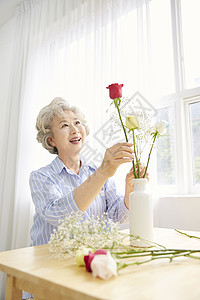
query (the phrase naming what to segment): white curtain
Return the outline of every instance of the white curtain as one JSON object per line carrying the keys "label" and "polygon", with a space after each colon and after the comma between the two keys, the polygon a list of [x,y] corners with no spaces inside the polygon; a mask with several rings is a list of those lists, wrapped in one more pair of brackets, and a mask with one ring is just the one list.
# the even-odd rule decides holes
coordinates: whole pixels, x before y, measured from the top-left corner
{"label": "white curtain", "polygon": [[[110,116],[105,112],[110,104],[106,86],[117,81],[124,84],[123,93],[128,97],[138,90],[150,95],[151,82],[149,77],[150,65],[149,0],[26,0],[16,7],[16,25],[15,40],[13,52],[12,75],[8,103],[10,116],[7,121],[7,130],[4,145],[4,163],[1,171],[0,234],[0,251],[27,246],[29,242],[29,233],[34,210],[29,189],[29,176],[31,171],[45,165],[55,157],[48,153],[36,140],[35,120],[40,109],[55,97],[60,96],[68,99],[70,103],[80,107],[85,114],[91,130],[90,136],[83,152],[85,156],[98,162],[102,159],[104,152],[110,141],[106,136],[106,122]],[[0,281],[1,299],[4,299],[3,280]]]}

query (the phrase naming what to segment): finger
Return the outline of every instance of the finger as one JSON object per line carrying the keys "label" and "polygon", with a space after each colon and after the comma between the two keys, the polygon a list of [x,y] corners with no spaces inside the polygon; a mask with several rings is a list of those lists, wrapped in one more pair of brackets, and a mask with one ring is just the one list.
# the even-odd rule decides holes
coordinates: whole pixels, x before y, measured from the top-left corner
{"label": "finger", "polygon": [[124,148],[108,149],[106,150],[106,154],[104,154],[108,157],[112,157],[117,158],[125,156],[134,158],[134,154],[132,149],[130,148],[122,147]]}
{"label": "finger", "polygon": [[127,180],[130,180],[134,179],[134,174],[132,173],[128,173],[126,176]]}
{"label": "finger", "polygon": [[143,176],[145,173],[145,169],[143,169],[141,170],[140,168],[140,176]]}
{"label": "finger", "polygon": [[130,158],[118,158],[120,159],[116,159],[115,162],[119,165],[124,163],[128,163],[129,161],[129,163],[133,160]]}
{"label": "finger", "polygon": [[[146,165],[141,165],[143,166],[139,166],[140,176],[141,178],[145,173],[146,167],[144,166]],[[137,172],[138,170],[138,166],[136,164],[135,168]]]}
{"label": "finger", "polygon": [[127,142],[121,142],[123,143],[118,143],[112,146],[113,147],[118,146],[116,147],[121,146],[125,146],[132,147],[133,145],[133,143]]}
{"label": "finger", "polygon": [[121,145],[117,147],[115,147],[110,149],[109,147],[108,152],[109,150],[112,154],[112,152],[115,153],[119,152],[120,151],[125,151],[131,153],[135,154],[134,153],[134,152],[132,148],[125,146],[121,146]]}
{"label": "finger", "polygon": [[126,151],[119,151],[116,153],[114,153],[114,158],[119,159],[119,158],[128,157],[132,159],[134,158],[134,154],[131,153]]}
{"label": "finger", "polygon": [[[139,165],[140,170],[141,170],[145,169],[145,165],[141,163]],[[136,168],[138,168],[138,165],[136,163]]]}

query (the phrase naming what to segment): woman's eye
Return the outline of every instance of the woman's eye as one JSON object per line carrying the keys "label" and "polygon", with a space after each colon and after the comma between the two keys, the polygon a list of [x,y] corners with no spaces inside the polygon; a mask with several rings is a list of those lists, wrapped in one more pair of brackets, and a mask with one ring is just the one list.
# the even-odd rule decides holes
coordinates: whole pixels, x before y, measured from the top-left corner
{"label": "woman's eye", "polygon": [[76,121],[76,124],[81,124],[81,122],[80,121]]}
{"label": "woman's eye", "polygon": [[68,124],[64,123],[66,124],[63,124],[61,128],[68,127]]}

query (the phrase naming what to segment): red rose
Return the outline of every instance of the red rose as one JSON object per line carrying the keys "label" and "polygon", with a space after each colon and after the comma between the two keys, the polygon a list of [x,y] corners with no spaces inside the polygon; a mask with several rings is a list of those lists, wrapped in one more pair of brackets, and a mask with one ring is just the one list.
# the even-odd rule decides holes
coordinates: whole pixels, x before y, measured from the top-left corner
{"label": "red rose", "polygon": [[109,90],[109,95],[111,99],[120,98],[122,97],[122,90],[123,84],[113,83],[115,84],[112,84],[107,87]]}
{"label": "red rose", "polygon": [[88,272],[92,272],[92,271],[90,267],[91,263],[93,259],[96,255],[107,255],[107,251],[103,249],[100,249],[98,250],[94,253],[93,253],[90,251],[88,255],[84,256],[84,260],[86,268],[86,269]]}

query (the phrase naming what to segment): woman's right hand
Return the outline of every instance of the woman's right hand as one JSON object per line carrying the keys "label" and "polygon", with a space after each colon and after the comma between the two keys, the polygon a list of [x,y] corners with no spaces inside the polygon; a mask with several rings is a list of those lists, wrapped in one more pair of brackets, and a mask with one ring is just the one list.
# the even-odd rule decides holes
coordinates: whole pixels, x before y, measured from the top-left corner
{"label": "woman's right hand", "polygon": [[103,173],[109,177],[113,176],[119,166],[120,165],[124,163],[131,162],[134,156],[134,152],[132,148],[130,148],[134,145],[131,143],[125,142],[127,143],[118,143],[107,149],[105,153],[103,161],[100,167],[100,168],[103,172]]}

